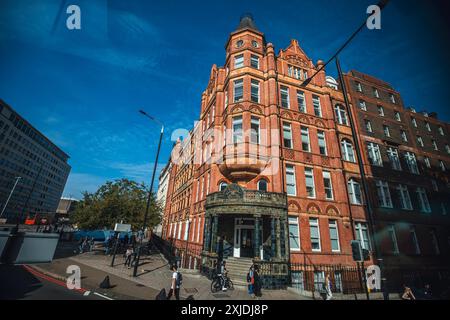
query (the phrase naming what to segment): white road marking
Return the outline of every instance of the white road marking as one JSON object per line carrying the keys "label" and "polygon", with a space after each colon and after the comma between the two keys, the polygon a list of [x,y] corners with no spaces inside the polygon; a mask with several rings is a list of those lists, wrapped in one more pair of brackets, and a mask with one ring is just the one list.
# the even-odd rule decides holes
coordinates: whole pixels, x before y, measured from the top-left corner
{"label": "white road marking", "polygon": [[108,300],[115,300],[113,299],[103,295],[96,292],[94,292],[94,294]]}
{"label": "white road marking", "polygon": [[82,295],[87,296],[92,292],[89,291],[85,291],[87,292],[83,292],[85,293]]}

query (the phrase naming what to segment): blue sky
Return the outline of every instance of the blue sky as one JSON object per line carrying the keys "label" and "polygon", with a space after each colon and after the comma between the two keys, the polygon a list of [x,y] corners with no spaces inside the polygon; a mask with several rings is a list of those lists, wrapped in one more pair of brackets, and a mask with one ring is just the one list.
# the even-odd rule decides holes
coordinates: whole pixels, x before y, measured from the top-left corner
{"label": "blue sky", "polygon": [[[49,0],[1,0],[0,8],[0,97],[71,156],[72,171],[63,195],[80,197],[83,190],[92,191],[107,180],[125,177],[142,181],[150,180],[159,132],[158,127],[136,112],[141,108],[163,121],[167,129],[161,152],[160,169],[168,159],[172,145],[171,134],[177,128],[191,129],[199,114],[201,94],[207,83],[212,64],[222,65],[225,57],[224,45],[230,32],[236,28],[243,13],[252,12],[258,27],[275,46],[277,51],[288,46],[291,39],[298,39],[301,46],[314,62],[320,59],[326,60],[366,17],[366,8],[377,1],[354,0],[274,1],[191,1]],[[341,63],[344,70],[356,69],[381,78],[390,83],[401,93],[406,105],[438,112],[440,118],[450,121],[447,94],[449,64],[445,62],[448,57],[448,12],[438,5],[443,1],[412,1],[392,0],[382,14],[382,29],[377,31],[364,30],[341,55]],[[81,7],[81,30],[71,31],[65,27],[65,9],[71,3]],[[59,10],[66,1],[61,17],[57,19]],[[335,76],[334,65],[327,72]]]}

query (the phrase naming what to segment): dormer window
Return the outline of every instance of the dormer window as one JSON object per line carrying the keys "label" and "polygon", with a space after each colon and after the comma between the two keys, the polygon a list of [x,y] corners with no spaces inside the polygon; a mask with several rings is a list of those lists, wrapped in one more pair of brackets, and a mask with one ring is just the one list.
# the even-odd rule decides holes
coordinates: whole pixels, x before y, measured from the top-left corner
{"label": "dormer window", "polygon": [[252,41],[252,45],[254,48],[258,48],[259,46],[258,42],[254,40]]}
{"label": "dormer window", "polygon": [[236,47],[238,48],[242,47],[244,43],[243,40],[238,40],[236,43]]}

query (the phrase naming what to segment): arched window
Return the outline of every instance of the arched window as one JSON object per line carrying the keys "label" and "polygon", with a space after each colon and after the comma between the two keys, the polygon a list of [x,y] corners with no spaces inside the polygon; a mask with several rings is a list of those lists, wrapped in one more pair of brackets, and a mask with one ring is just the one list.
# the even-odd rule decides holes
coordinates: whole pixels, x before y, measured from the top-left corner
{"label": "arched window", "polygon": [[355,157],[353,146],[350,140],[346,139],[344,139],[341,141],[341,145],[343,157],[345,161],[354,162],[356,162]]}
{"label": "arched window", "polygon": [[225,182],[221,182],[219,186],[219,191],[224,191],[226,188],[228,184]]}
{"label": "arched window", "polygon": [[265,179],[261,179],[260,181],[259,179],[257,186],[259,191],[262,191],[267,192],[267,181]]}
{"label": "arched window", "polygon": [[341,105],[340,106],[339,104],[335,106],[335,110],[336,120],[337,120],[339,124],[348,126],[348,122],[347,115],[345,108]]}
{"label": "arched window", "polygon": [[355,204],[359,205],[362,204],[361,188],[359,182],[352,178],[348,180],[348,191],[350,199],[351,204]]}

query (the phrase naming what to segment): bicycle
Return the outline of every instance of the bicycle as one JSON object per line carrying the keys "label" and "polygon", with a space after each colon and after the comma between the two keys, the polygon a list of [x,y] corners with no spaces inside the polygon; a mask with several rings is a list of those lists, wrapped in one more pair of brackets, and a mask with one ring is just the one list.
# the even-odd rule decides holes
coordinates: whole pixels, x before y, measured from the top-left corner
{"label": "bicycle", "polygon": [[[222,288],[228,289],[229,290],[234,290],[234,285],[231,279],[226,275],[218,274],[214,274],[212,279],[211,286],[211,293],[215,293],[222,290]],[[225,282],[224,286],[223,284],[224,280]]]}

